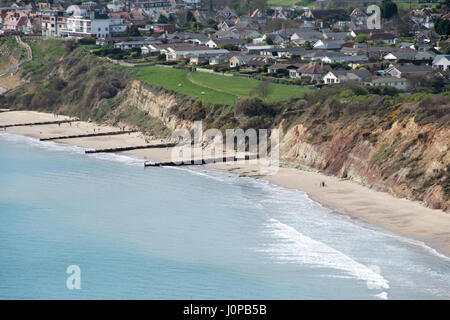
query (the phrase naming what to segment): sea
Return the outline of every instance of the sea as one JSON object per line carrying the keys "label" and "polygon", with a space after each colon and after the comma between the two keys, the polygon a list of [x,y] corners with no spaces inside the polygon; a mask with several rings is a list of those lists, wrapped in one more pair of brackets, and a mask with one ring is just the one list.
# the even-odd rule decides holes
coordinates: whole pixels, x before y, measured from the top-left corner
{"label": "sea", "polygon": [[0,299],[450,299],[450,258],[416,240],[409,239],[339,214],[311,200],[304,192],[283,188],[263,181],[198,166],[178,168],[144,168],[142,160],[128,156],[111,154],[85,154],[83,148],[6,133],[0,133]]}

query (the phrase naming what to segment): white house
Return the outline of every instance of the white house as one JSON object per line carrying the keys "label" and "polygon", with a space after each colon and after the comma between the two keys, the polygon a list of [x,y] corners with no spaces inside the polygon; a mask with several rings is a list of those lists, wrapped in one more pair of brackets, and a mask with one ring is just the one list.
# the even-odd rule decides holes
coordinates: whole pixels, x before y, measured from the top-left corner
{"label": "white house", "polygon": [[450,66],[450,55],[436,55],[433,61],[432,62],[432,66],[437,69],[443,70],[444,71],[449,70]]}
{"label": "white house", "polygon": [[407,87],[407,80],[403,78],[392,77],[388,76],[382,76],[378,77],[373,77],[370,82],[366,83],[370,86],[391,86],[396,88],[399,90],[405,90]]}
{"label": "white house", "polygon": [[335,84],[344,82],[353,81],[360,83],[365,83],[370,82],[371,74],[368,70],[364,69],[358,70],[337,70],[339,71],[334,70],[330,71],[322,78],[325,84]]}
{"label": "white house", "polygon": [[67,22],[65,30],[60,31],[62,36],[77,37],[85,37],[89,36],[99,38],[108,38],[117,33],[121,33],[125,31],[126,27],[122,19],[109,19],[106,15],[102,15],[92,12],[89,14],[73,15],[67,18]]}

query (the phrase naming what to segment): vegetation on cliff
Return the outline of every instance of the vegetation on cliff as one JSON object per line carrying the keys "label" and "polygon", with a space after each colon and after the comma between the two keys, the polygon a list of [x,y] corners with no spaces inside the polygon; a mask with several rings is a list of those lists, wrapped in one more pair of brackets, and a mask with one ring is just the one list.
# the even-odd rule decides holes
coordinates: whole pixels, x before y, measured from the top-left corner
{"label": "vegetation on cliff", "polygon": [[[142,84],[139,89],[148,94],[131,94],[132,75],[128,70],[115,67],[104,60],[89,54],[90,47],[70,42],[31,40],[30,44],[33,50],[35,59],[23,66],[22,75],[27,82],[12,92],[0,97],[0,106],[60,113],[91,120],[112,123],[126,123],[148,133],[160,135],[169,135],[168,118],[186,122],[202,120],[204,129],[217,128],[224,130],[230,128],[280,128],[282,133],[281,146],[281,159],[293,164],[313,167],[330,174],[356,179],[375,188],[389,191],[399,196],[420,200],[435,208],[450,209],[450,154],[449,150],[450,132],[450,94],[444,93],[423,92],[411,94],[403,94],[390,87],[367,87],[351,84],[328,87],[306,94],[302,97],[279,102],[257,98],[241,99],[234,105],[209,103],[195,97],[150,84]],[[149,106],[156,104],[166,112],[167,118],[155,112],[150,115]],[[171,105],[163,105],[155,97],[170,96]]]}

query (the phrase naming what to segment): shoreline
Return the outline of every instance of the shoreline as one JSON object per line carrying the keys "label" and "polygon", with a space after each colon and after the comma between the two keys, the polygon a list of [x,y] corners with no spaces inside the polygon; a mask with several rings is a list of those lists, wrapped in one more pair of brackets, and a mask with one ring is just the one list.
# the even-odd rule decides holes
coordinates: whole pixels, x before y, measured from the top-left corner
{"label": "shoreline", "polygon": [[[265,180],[276,185],[286,188],[299,190],[306,193],[310,199],[330,209],[336,214],[342,214],[405,237],[420,241],[450,258],[450,215],[441,210],[427,208],[418,202],[405,199],[397,198],[386,192],[377,191],[361,185],[353,181],[327,175],[317,172],[285,167],[280,167],[277,173],[269,176],[259,174],[260,167],[256,164],[246,163],[231,163],[227,164],[208,164],[206,168],[212,168],[252,178]],[[10,133],[36,138],[42,138],[99,132],[107,132],[120,131],[118,127],[97,124],[92,122],[80,122],[36,126],[10,127],[3,131]],[[149,144],[147,138],[141,132],[111,136],[86,137],[63,140],[54,140],[54,142],[92,149],[111,148]],[[0,113],[0,125],[19,123],[27,123],[68,119],[70,117],[32,111],[12,111]],[[144,161],[150,159],[154,161],[170,161],[171,148],[154,148],[119,152],[115,154],[131,155]],[[154,139],[151,143],[161,143],[160,139]],[[321,181],[325,181],[325,187],[320,186]]]}

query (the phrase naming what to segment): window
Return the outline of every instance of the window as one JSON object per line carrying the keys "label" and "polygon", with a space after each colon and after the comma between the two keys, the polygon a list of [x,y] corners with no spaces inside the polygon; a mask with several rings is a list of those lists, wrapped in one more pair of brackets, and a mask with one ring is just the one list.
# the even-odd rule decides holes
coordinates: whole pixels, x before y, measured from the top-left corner
{"label": "window", "polygon": [[101,31],[101,28],[99,26],[98,31]]}

